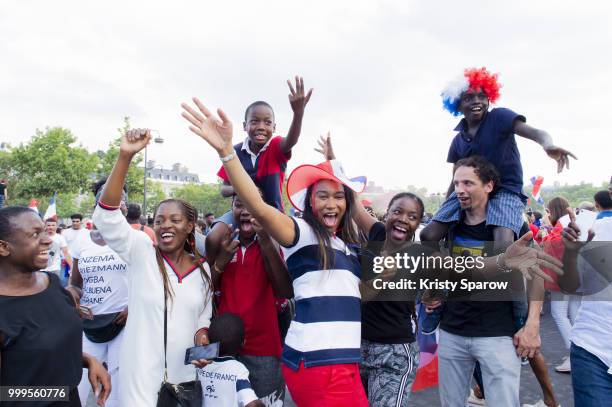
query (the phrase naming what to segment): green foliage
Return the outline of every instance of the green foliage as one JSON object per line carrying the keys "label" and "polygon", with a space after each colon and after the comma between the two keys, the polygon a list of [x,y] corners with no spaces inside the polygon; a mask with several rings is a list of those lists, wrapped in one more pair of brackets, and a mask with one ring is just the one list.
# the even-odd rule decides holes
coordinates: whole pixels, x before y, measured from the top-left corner
{"label": "green foliage", "polygon": [[[148,179],[147,182],[147,209],[148,215],[152,215],[155,209],[159,203],[168,198],[164,191],[161,184],[159,182]],[[130,196],[129,198],[130,202],[135,202],[139,203],[142,208],[142,198],[140,201],[136,201]]]}
{"label": "green foliage", "polygon": [[[121,137],[131,128],[129,120],[129,117],[124,117],[123,127],[117,129],[119,136],[109,144],[108,148],[105,152],[100,150],[95,153],[100,159],[100,164],[98,171],[98,177],[101,178],[109,175],[119,155],[119,148],[121,141]],[[128,193],[129,201],[142,202],[144,169],[138,166],[143,160],[143,154],[139,153],[132,160],[126,179],[126,186]]]}
{"label": "green foliage", "polygon": [[[570,203],[572,207],[577,207],[584,201],[594,203],[593,197],[596,192],[602,190],[607,190],[608,182],[602,182],[599,186],[589,183],[581,182],[580,184],[574,185],[562,185],[557,184],[551,187],[544,186],[541,191],[541,195],[545,202],[545,204],[553,198],[560,196],[566,198]],[[528,205],[535,209],[535,210],[544,211],[544,207],[540,205],[532,199]],[[525,189],[525,195],[531,197],[531,187]]]}
{"label": "green foliage", "polygon": [[68,218],[74,213],[78,213],[80,209],[78,203],[78,194],[74,193],[58,193],[56,200],[56,206],[57,214],[60,219],[64,218]]}
{"label": "green foliage", "polygon": [[196,207],[200,216],[203,216],[205,213],[210,212],[214,213],[217,217],[231,209],[231,198],[223,198],[220,193],[220,185],[208,184],[201,184],[201,185],[190,183],[173,191],[173,197],[183,199],[189,202]]}
{"label": "green foliage", "polygon": [[10,148],[5,148],[7,149],[2,148],[1,150],[0,148],[0,178],[8,178],[11,173],[11,168],[10,164],[11,152]]}
{"label": "green foliage", "polygon": [[98,159],[81,146],[73,146],[77,140],[67,128],[56,127],[48,128],[43,131],[37,130],[35,135],[28,144],[22,144],[2,156],[3,166],[10,166],[9,181],[9,197],[21,202],[36,197],[42,201],[44,197],[51,197],[55,192],[74,193],[87,189],[90,182],[89,177],[97,167]]}
{"label": "green foliage", "polygon": [[95,199],[92,193],[88,193],[77,198],[78,204],[78,208],[77,213],[81,213],[85,217],[92,217],[94,207]]}

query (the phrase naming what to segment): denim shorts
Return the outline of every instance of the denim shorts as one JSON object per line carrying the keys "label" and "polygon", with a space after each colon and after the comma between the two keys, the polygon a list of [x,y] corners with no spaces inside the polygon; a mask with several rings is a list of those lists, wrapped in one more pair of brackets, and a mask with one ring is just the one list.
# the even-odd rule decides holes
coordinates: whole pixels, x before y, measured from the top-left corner
{"label": "denim shorts", "polygon": [[[521,196],[502,189],[498,191],[488,200],[486,225],[491,225],[505,227],[513,230],[516,236],[520,236],[520,231],[524,223],[523,214],[525,209],[525,205]],[[442,223],[447,223],[459,221],[460,215],[460,205],[454,191],[442,205],[432,219]]]}

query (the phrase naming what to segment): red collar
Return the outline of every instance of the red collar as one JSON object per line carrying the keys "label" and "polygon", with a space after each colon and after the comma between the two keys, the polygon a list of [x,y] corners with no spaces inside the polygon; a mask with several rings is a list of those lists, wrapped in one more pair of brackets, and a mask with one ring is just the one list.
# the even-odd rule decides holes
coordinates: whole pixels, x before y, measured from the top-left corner
{"label": "red collar", "polygon": [[[198,268],[198,264],[195,264],[184,273],[182,274],[178,272],[176,267],[170,259],[163,253],[161,253],[161,254],[164,259],[168,264],[178,279],[178,284],[182,283],[182,280],[190,274],[197,268]],[[205,260],[205,258],[200,258],[199,263],[203,263]]]}

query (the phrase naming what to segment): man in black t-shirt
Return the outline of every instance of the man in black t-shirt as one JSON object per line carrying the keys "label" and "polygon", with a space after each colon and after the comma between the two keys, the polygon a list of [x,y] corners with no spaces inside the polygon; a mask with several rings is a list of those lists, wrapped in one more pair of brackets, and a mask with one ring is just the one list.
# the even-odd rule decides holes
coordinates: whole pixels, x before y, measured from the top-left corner
{"label": "man in black t-shirt", "polygon": [[[517,353],[535,353],[539,348],[539,316],[530,311],[526,326],[515,335],[510,287],[513,287],[511,273],[484,274],[478,270],[453,276],[459,288],[449,293],[440,323],[439,354],[439,384],[440,398],[443,406],[465,407],[468,398],[472,374],[476,361],[480,362],[484,385],[487,392],[487,404],[495,406],[519,406],[520,358]],[[461,219],[449,229],[449,248],[453,257],[486,257],[495,255],[493,244],[493,225],[486,225],[488,197],[494,190],[499,175],[492,164],[480,157],[471,157],[459,161],[455,166],[454,179],[455,191],[462,210]],[[508,289],[484,290],[478,291],[461,289],[461,281],[509,282]],[[513,335],[518,348],[513,344]],[[504,301],[491,301],[503,298]]]}

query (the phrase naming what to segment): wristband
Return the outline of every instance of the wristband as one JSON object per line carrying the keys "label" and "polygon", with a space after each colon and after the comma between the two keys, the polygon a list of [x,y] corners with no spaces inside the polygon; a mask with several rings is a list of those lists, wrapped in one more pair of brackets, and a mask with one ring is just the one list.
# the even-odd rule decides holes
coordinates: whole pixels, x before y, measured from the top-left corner
{"label": "wristband", "polygon": [[115,206],[111,205],[109,205],[105,203],[100,200],[98,202],[98,206],[99,206],[104,209],[109,210],[115,210],[120,208],[120,205]]}
{"label": "wristband", "polygon": [[234,154],[233,152],[224,157],[220,157],[221,162],[224,163],[228,162],[234,158]]}

